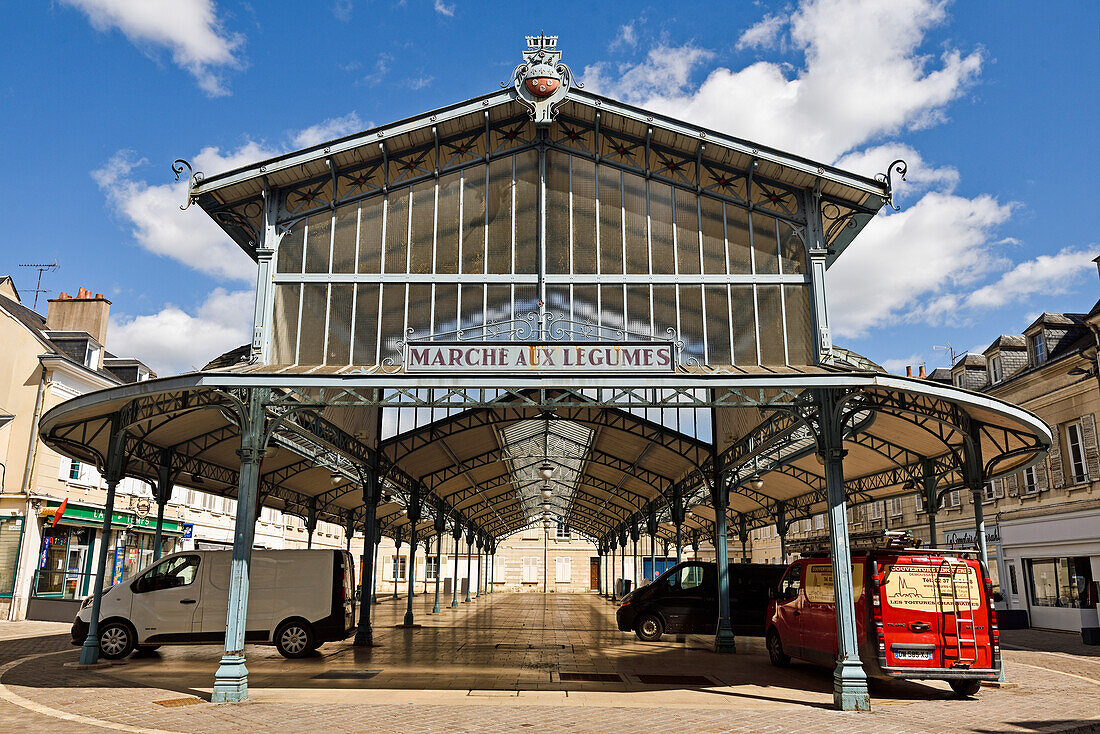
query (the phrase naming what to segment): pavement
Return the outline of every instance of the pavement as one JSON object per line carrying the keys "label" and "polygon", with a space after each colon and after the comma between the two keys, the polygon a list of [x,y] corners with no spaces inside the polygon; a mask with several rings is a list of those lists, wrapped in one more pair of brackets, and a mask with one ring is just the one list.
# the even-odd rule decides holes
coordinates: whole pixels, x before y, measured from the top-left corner
{"label": "pavement", "polygon": [[406,601],[387,598],[374,607],[376,647],[361,650],[346,643],[327,643],[312,658],[285,661],[269,646],[248,646],[250,701],[240,704],[213,704],[208,701],[221,649],[216,646],[165,646],[155,653],[131,656],[124,664],[87,671],[64,666],[77,660],[79,650],[69,644],[67,625],[38,622],[0,623],[0,732],[266,732],[270,731],[475,732],[715,732],[1057,732],[1100,731],[1100,648],[1085,647],[1075,635],[1033,630],[1003,631],[1006,668],[1017,688],[985,688],[973,698],[959,699],[941,682],[872,682],[872,711],[864,714],[832,710],[831,670],[797,663],[785,671],[771,667],[760,639],[739,636],[736,655],[712,653],[707,638],[691,636],[645,644],[615,629],[613,605],[593,594],[495,593],[451,609],[443,599],[443,613],[431,616],[432,594],[413,597],[419,629],[398,629]]}

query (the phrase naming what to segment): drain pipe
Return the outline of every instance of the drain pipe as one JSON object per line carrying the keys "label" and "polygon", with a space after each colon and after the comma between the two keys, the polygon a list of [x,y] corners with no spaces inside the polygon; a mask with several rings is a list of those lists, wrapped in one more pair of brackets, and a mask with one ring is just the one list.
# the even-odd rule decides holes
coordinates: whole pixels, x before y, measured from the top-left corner
{"label": "drain pipe", "polygon": [[[45,389],[47,384],[47,367],[42,363],[28,444],[26,464],[21,485],[21,493],[25,498],[24,517],[24,530],[18,558],[21,560],[29,557],[26,547],[37,534],[25,532],[26,525],[32,521],[37,522],[32,504],[31,495],[34,467],[37,453],[39,426]],[[19,620],[19,610],[23,602],[29,595],[29,587],[33,577],[33,569],[29,579],[24,572],[23,578],[17,578],[9,611],[8,620]],[[24,584],[27,588],[27,594],[22,593]],[[37,548],[33,553],[37,558]],[[0,491],[4,491],[1,484]],[[19,569],[17,564],[17,577]]]}

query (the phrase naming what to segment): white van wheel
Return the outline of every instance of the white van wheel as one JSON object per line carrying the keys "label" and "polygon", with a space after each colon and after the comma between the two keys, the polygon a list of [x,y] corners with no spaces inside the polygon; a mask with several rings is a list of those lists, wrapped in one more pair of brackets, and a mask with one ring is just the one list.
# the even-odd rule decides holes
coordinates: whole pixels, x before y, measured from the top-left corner
{"label": "white van wheel", "polygon": [[105,624],[98,630],[100,654],[105,658],[115,660],[124,658],[132,652],[135,646],[135,637],[128,624],[120,621],[112,621]]}
{"label": "white van wheel", "polygon": [[301,658],[313,652],[315,648],[312,630],[307,623],[296,620],[291,620],[281,624],[275,633],[274,642],[279,653],[287,658]]}

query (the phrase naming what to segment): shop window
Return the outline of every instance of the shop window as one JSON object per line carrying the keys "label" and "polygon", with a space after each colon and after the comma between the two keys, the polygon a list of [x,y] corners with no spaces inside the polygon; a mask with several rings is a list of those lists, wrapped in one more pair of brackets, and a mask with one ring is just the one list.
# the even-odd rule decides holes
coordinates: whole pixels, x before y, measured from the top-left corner
{"label": "shop window", "polygon": [[94,572],[89,555],[89,545],[95,533],[89,528],[79,528],[63,524],[50,528],[44,528],[42,543],[39,550],[38,566],[32,592],[36,596],[58,597],[70,599],[78,599],[90,592],[90,580]]}
{"label": "shop window", "polygon": [[10,598],[13,592],[20,544],[22,537],[24,518],[20,517],[10,517],[0,519],[0,598]]}
{"label": "shop window", "polygon": [[1071,482],[1073,484],[1079,484],[1087,482],[1089,478],[1085,458],[1084,445],[1080,423],[1075,422],[1066,425],[1066,441]]}
{"label": "shop window", "polygon": [[1036,606],[1071,608],[1095,607],[1096,601],[1089,557],[1064,557],[1051,559],[1030,559],[1026,561],[1029,571],[1031,603]]}

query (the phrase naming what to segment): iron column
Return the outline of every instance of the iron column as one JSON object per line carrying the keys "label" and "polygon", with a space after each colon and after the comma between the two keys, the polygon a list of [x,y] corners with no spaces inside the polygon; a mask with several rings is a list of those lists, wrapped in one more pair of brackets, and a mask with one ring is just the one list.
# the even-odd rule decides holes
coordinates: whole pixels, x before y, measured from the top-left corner
{"label": "iron column", "polygon": [[79,662],[82,666],[98,663],[99,651],[99,620],[107,559],[107,553],[110,542],[114,504],[117,485],[121,478],[124,466],[124,448],[126,432],[120,428],[120,417],[116,414],[112,419],[112,434],[109,442],[106,472],[107,492],[95,580],[93,590],[93,600],[88,632],[82,647]]}
{"label": "iron column", "polygon": [[375,466],[363,468],[360,474],[364,506],[363,531],[364,543],[362,559],[362,576],[360,580],[360,589],[361,609],[354,641],[354,646],[371,646],[373,642],[372,617],[371,604],[376,601],[373,597],[377,551],[377,524],[376,519],[379,494],[378,489],[378,476]]}
{"label": "iron column", "polygon": [[458,608],[458,578],[459,556],[459,544],[462,537],[462,533],[461,526],[457,520],[453,520],[452,536],[454,548],[453,569],[453,582],[451,608]]}
{"label": "iron column", "polygon": [[468,529],[466,534],[467,548],[467,574],[466,578],[467,584],[464,602],[468,602],[471,600],[470,593],[470,585],[472,573],[473,537],[473,531]]}
{"label": "iron column", "polygon": [[162,536],[164,511],[172,493],[172,485],[170,461],[171,453],[166,449],[162,454],[162,466],[158,466],[157,470],[158,476],[156,485],[157,518],[153,546],[153,555],[152,559],[154,563],[161,558],[163,541]]}
{"label": "iron column", "polygon": [[714,652],[725,653],[736,653],[736,645],[731,623],[729,584],[729,565],[727,536],[727,523],[728,491],[724,475],[718,468],[718,458],[716,450],[712,455],[712,469],[713,473],[711,487],[713,508],[715,512],[714,539],[718,584],[718,620],[714,643]]}
{"label": "iron column", "polygon": [[819,390],[817,395],[818,409],[818,449],[824,461],[835,599],[838,651],[837,665],[834,671],[834,703],[840,710],[870,710],[870,705],[867,678],[860,662],[855,617],[851,558],[847,522],[846,492],[843,473],[843,459],[846,454],[842,441],[842,416],[834,394],[831,390]]}
{"label": "iron column", "polygon": [[212,702],[237,702],[247,699],[247,672],[244,653],[249,585],[250,564],[256,520],[255,509],[260,475],[260,465],[265,451],[266,437],[266,402],[269,392],[268,388],[253,388],[248,392],[247,415],[241,415],[240,436],[241,440],[238,502],[230,573],[225,648],[215,677]]}

